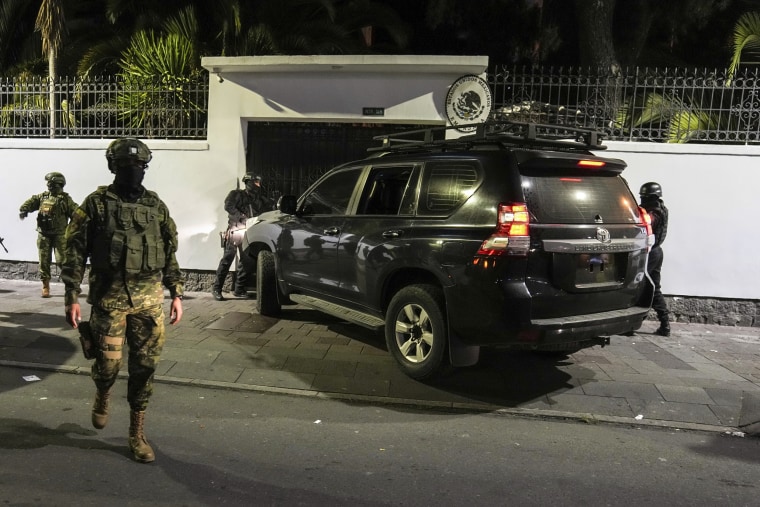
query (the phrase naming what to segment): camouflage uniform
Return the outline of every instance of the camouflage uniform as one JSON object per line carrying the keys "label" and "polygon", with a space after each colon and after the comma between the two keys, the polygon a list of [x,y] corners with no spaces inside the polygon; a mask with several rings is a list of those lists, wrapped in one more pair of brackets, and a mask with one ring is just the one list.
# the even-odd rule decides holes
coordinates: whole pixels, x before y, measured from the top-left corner
{"label": "camouflage uniform", "polygon": [[183,284],[180,269],[176,260],[177,240],[176,226],[166,206],[155,193],[144,189],[135,202],[128,202],[117,195],[112,185],[100,187],[86,198],[76,211],[67,231],[66,256],[62,277],[66,287],[65,305],[77,304],[86,263],[90,258],[89,290],[87,301],[92,305],[90,324],[95,340],[100,343],[100,352],[92,367],[92,377],[99,391],[108,391],[115,381],[122,364],[122,352],[125,338],[128,346],[128,401],[132,411],[144,411],[152,392],[152,382],[165,339],[162,284],[168,288],[172,297],[183,296]]}
{"label": "camouflage uniform", "polygon": [[31,197],[22,204],[19,210],[23,217],[30,212],[38,211],[37,220],[37,229],[38,233],[37,245],[39,256],[39,276],[42,281],[51,280],[51,262],[54,252],[56,261],[59,266],[64,263],[65,235],[66,227],[78,206],[76,202],[65,191],[54,196],[49,190]]}

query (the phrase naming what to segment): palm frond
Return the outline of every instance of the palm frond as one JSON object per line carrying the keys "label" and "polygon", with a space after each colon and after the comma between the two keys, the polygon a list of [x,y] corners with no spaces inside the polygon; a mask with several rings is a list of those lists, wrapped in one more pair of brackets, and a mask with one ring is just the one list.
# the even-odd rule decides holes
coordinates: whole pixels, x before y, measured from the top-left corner
{"label": "palm frond", "polygon": [[176,15],[171,17],[165,22],[163,27],[166,33],[179,35],[189,40],[196,40],[199,27],[194,7],[190,5],[179,11]]}
{"label": "palm frond", "polygon": [[122,52],[128,47],[129,39],[125,37],[115,36],[104,41],[89,48],[80,60],[77,67],[77,74],[84,77],[95,75],[116,74],[119,69],[118,63],[121,57]]}
{"label": "palm frond", "polygon": [[717,127],[715,119],[703,111],[691,110],[687,109],[674,114],[671,119],[668,128],[668,143],[685,143],[692,139],[702,132],[715,129]]}
{"label": "palm frond", "polygon": [[65,21],[62,0],[42,0],[35,24],[36,30],[40,31],[42,38],[42,49],[44,54],[48,55],[51,51],[56,52],[60,49],[65,29]]}
{"label": "palm frond", "polygon": [[190,124],[193,113],[201,110],[201,106],[189,92],[190,84],[201,72],[193,42],[180,34],[172,33],[161,35],[151,30],[139,32],[133,36],[128,49],[123,52],[120,62],[123,88],[116,96],[116,104],[122,118],[131,128],[144,129],[151,135],[162,135],[166,132]]}
{"label": "palm frond", "polygon": [[133,36],[129,47],[122,55],[120,62],[122,73],[131,77],[149,78],[166,77],[187,77],[197,69],[197,65],[194,61],[195,50],[191,41],[182,35],[171,33],[164,36],[157,35],[152,31],[141,31]]}
{"label": "palm frond", "polygon": [[760,58],[760,13],[756,12],[750,12],[742,15],[734,28],[733,37],[733,53],[729,67],[728,74],[727,86],[729,86],[741,63],[743,53],[748,58]]}

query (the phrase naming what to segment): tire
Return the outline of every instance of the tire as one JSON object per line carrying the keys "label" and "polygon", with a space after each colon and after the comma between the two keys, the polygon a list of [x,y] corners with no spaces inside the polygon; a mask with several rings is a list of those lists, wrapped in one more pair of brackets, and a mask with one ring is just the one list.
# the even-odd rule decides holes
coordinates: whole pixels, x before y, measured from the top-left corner
{"label": "tire", "polygon": [[278,299],[278,293],[275,269],[275,259],[273,253],[265,250],[258,252],[257,261],[256,292],[256,306],[259,314],[266,316],[278,316],[281,310],[281,305]]}
{"label": "tire", "polygon": [[443,311],[444,301],[442,290],[436,286],[419,284],[406,287],[397,292],[390,302],[385,321],[385,333],[387,347],[402,371],[408,376],[417,380],[428,380],[440,375],[445,368],[444,361],[448,344],[448,334],[446,318]]}

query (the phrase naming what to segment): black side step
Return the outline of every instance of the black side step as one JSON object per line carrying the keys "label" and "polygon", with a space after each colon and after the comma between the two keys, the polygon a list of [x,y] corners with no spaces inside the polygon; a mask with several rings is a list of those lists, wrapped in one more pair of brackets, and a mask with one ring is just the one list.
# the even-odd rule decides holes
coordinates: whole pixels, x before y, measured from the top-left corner
{"label": "black side step", "polygon": [[314,308],[327,314],[337,317],[373,330],[378,330],[384,327],[385,323],[381,318],[362,312],[306,295],[298,294],[290,294],[289,297],[293,302]]}

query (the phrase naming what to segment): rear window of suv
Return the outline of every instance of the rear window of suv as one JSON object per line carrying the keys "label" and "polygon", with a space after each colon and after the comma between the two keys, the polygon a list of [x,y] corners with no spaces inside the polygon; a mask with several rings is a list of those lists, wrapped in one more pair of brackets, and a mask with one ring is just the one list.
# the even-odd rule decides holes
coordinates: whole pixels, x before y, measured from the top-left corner
{"label": "rear window of suv", "polygon": [[599,222],[608,223],[635,223],[638,216],[638,205],[634,200],[624,180],[619,175],[598,173],[593,176],[583,175],[560,175],[555,173],[550,175],[522,175],[522,186],[527,206],[536,221],[540,223],[552,223],[583,224]]}

